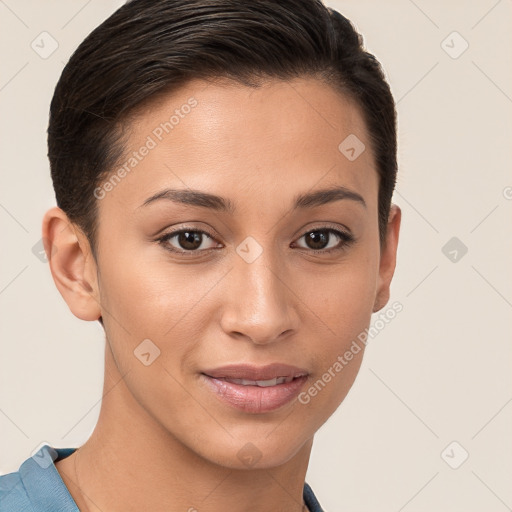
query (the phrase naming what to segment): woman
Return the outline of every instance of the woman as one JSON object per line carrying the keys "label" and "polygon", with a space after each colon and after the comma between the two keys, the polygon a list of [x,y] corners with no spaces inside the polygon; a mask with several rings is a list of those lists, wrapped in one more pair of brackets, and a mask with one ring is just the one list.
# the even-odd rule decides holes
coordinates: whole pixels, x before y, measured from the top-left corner
{"label": "woman", "polygon": [[395,266],[401,210],[391,202],[396,179],[396,116],[393,98],[377,60],[363,49],[362,40],[348,20],[316,0],[131,0],[87,36],[64,69],[52,100],[48,133],[49,156],[57,203],[43,218],[43,237],[54,282],[74,315],[85,321],[100,321],[106,334],[104,395],[99,420],[89,439],[79,449],[45,446],[14,473],[0,477],[0,510],[163,511],[322,511],[305,478],[314,435],[342,402],[357,376],[365,344],[354,345],[370,323],[371,314],[385,307]]}

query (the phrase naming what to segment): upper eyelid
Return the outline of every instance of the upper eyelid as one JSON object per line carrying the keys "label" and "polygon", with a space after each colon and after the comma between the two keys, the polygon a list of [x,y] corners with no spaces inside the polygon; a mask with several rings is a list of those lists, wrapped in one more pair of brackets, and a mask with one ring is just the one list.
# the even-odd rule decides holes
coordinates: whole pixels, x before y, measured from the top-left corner
{"label": "upper eyelid", "polygon": [[[206,235],[213,239],[216,239],[215,235],[204,229],[184,226],[184,227],[177,228],[166,233],[164,233],[158,238],[171,237],[175,236],[185,231],[194,232],[198,232]],[[305,230],[302,234],[298,236],[299,238],[310,232],[315,231],[323,231],[321,230],[335,231],[347,234],[347,235],[352,236],[351,230],[345,227],[341,228],[339,226],[329,225],[322,225],[324,226],[315,227]]]}

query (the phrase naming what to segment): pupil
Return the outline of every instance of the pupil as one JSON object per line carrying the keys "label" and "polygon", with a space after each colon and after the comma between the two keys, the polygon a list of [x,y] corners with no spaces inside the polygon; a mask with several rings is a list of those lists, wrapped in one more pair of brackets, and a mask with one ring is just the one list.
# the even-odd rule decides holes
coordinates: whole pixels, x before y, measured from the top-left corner
{"label": "pupil", "polygon": [[201,234],[197,232],[183,232],[178,235],[178,241],[181,246],[185,249],[192,250],[197,249],[201,244]]}
{"label": "pupil", "polygon": [[[313,249],[321,249],[325,247],[328,243],[328,233],[325,231],[317,231],[319,230],[310,232],[306,239],[308,246]],[[312,242],[312,247],[311,245],[309,242]]]}

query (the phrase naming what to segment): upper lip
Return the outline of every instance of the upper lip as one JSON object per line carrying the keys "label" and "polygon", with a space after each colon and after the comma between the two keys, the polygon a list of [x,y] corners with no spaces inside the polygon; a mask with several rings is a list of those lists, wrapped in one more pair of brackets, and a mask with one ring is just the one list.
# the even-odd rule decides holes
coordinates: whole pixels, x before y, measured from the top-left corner
{"label": "upper lip", "polygon": [[308,375],[308,371],[302,368],[280,363],[274,363],[263,366],[257,366],[249,364],[233,364],[202,371],[203,374],[215,378],[245,379],[250,380],[267,380],[282,377],[298,377]]}

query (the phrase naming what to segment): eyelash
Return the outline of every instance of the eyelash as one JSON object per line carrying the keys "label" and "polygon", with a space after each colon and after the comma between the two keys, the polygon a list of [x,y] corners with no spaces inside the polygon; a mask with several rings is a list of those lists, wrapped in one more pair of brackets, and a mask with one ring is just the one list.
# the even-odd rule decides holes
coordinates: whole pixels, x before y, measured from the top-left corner
{"label": "eyelash", "polygon": [[[324,232],[331,233],[340,239],[340,243],[336,246],[328,249],[311,249],[304,247],[298,247],[301,249],[306,250],[315,254],[331,254],[331,253],[343,250],[356,241],[355,237],[352,234],[326,226],[309,230],[299,237],[299,239],[312,232]],[[169,245],[167,242],[171,239],[180,234],[185,232],[192,233],[200,233],[209,237],[210,239],[215,240],[214,236],[208,232],[203,230],[188,228],[185,227],[165,234],[155,241],[161,244],[167,251],[177,254],[191,256],[201,253],[209,252],[219,248],[212,248],[200,250],[179,250]]]}

